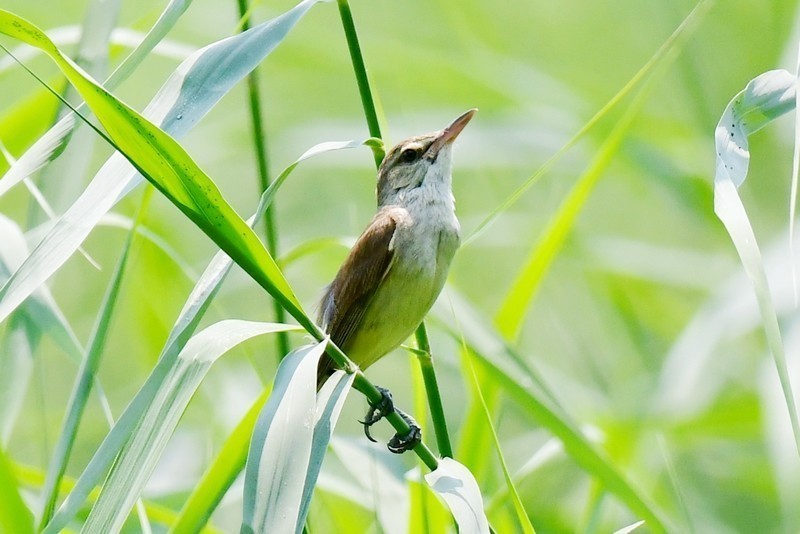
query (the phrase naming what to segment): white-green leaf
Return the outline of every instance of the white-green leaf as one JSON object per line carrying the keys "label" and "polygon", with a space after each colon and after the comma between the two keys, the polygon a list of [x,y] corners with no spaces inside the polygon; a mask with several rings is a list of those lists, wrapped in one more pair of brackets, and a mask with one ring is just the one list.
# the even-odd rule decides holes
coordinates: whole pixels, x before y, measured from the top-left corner
{"label": "white-green leaf", "polygon": [[[73,112],[63,117],[43,135],[14,163],[0,180],[0,196],[24,179],[34,173],[60,154],[63,147],[69,141],[69,137],[75,125],[76,118]],[[136,48],[119,66],[106,81],[103,85],[108,89],[113,89],[127,78],[158,44],[191,4],[192,0],[171,0],[155,24]],[[86,109],[84,104],[78,109]],[[40,50],[34,47],[35,52]]]}
{"label": "white-green leaf", "polygon": [[134,430],[118,457],[84,526],[86,532],[114,532],[119,531],[149,477],[186,407],[211,366],[219,357],[241,342],[259,335],[296,329],[289,325],[253,322],[240,320],[224,320],[212,325],[191,338],[179,355],[175,366],[173,366],[146,409],[144,416]]}
{"label": "white-green leaf", "polygon": [[748,136],[778,117],[793,109],[795,105],[796,77],[785,70],[773,70],[765,73],[753,79],[727,106],[715,130],[716,152],[716,168],[714,186],[714,210],[730,235],[756,296],[766,337],[780,379],[797,449],[800,455],[800,426],[777,317],[765,272],[763,260],[751,225],[737,189],[744,181],[747,175],[750,157]]}
{"label": "white-green leaf", "polygon": [[[13,428],[19,408],[25,396],[33,364],[32,351],[41,334],[47,333],[76,363],[80,362],[83,355],[83,349],[63,314],[47,288],[43,286],[37,289],[26,303],[11,318],[0,348],[0,427],[0,443],[6,443]],[[4,282],[13,270],[19,266],[27,255],[28,251],[23,233],[17,224],[0,214],[0,283]]]}
{"label": "white-green leaf", "polygon": [[316,389],[317,380],[316,375],[318,362],[326,347],[327,340],[313,345],[304,346],[294,351],[282,361],[276,376],[272,395],[262,411],[253,433],[245,471],[245,481],[242,532],[264,533],[273,532],[302,532],[312,494],[332,432],[354,377],[338,371],[327,381],[317,396]]}
{"label": "white-green leaf", "polygon": [[409,530],[409,513],[411,505],[411,496],[405,479],[410,476],[421,482],[418,469],[414,470],[411,475],[403,472],[403,465],[398,457],[381,445],[371,443],[358,436],[334,439],[331,444],[331,449],[336,455],[341,463],[358,485],[347,491],[347,486],[338,487],[340,495],[369,510],[373,510],[377,523],[384,534],[406,534]]}
{"label": "white-green leaf", "polygon": [[[323,0],[305,0],[282,15],[234,36],[221,40],[199,50],[180,65],[143,112],[144,116],[176,138],[186,133],[235,85],[259,64],[285,37],[298,20],[315,4]],[[115,153],[103,166],[83,193],[59,220],[39,244],[25,262],[0,290],[0,322],[38,287],[60,268],[75,251],[104,214],[140,182],[141,178],[123,156]]]}
{"label": "white-green leaf", "polygon": [[316,417],[311,449],[299,511],[295,529],[301,530],[307,517],[313,492],[317,482],[328,446],[333,435],[333,431],[353,382],[356,374],[348,374],[341,370],[337,370],[325,383],[317,395],[316,408]]}
{"label": "white-green leaf", "polygon": [[[62,505],[52,522],[55,528],[65,525],[75,514],[86,499],[89,493],[100,481],[142,416],[149,400],[155,395],[184,345],[193,333],[233,264],[229,256],[221,251],[215,255],[199,278],[186,301],[169,335],[156,366],[97,450],[72,491]],[[251,228],[261,219],[279,189],[300,161],[327,151],[370,145],[370,140],[362,142],[355,141],[324,143],[307,150],[298,160],[286,168],[264,193],[253,216],[247,221]]]}
{"label": "white-green leaf", "polygon": [[637,529],[641,526],[645,524],[644,519],[639,521],[615,531],[614,534],[629,534]]}
{"label": "white-green leaf", "polygon": [[462,534],[488,534],[489,530],[488,521],[484,511],[482,497],[477,483],[468,469],[454,459],[448,458],[442,458],[436,470],[426,474],[424,478],[433,491],[444,500],[454,517]]}

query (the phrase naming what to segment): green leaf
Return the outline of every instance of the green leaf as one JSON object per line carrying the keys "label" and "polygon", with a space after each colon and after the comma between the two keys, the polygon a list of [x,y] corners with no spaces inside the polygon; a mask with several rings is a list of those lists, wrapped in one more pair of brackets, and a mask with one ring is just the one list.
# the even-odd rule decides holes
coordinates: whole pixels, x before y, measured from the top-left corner
{"label": "green leaf", "polygon": [[629,534],[637,529],[646,523],[642,520],[622,528],[614,532],[614,534]]}
{"label": "green leaf", "polygon": [[588,168],[579,178],[548,223],[539,240],[531,250],[523,267],[509,289],[497,313],[495,324],[504,337],[513,341],[519,336],[525,315],[551,265],[561,249],[590,196],[605,171],[619,151],[623,141],[638,115],[656,74],[652,74],[620,120],[606,139]]}
{"label": "green leaf", "polygon": [[[42,334],[48,334],[74,362],[80,363],[84,351],[66,319],[54,300],[47,287],[42,287],[37,289],[25,303],[11,316],[0,351],[0,367],[3,371],[0,375],[0,443],[5,444],[9,439],[21,404],[25,397],[33,365],[33,352]],[[21,264],[28,253],[25,237],[17,224],[0,214],[0,283],[4,282],[13,270]]]}
{"label": "green leaf", "polygon": [[[76,122],[75,113],[69,113],[63,117],[33,144],[25,152],[0,180],[0,196],[24,179],[60,155],[72,132]],[[171,0],[155,24],[136,48],[118,67],[104,83],[105,88],[112,90],[128,77],[164,37],[191,4],[193,0]],[[14,125],[0,123],[0,131],[12,131],[16,133],[25,130]],[[41,108],[43,104],[38,102],[35,107],[36,117],[52,115]],[[55,106],[55,101],[47,92],[47,104]],[[84,107],[83,103],[78,109]]]}
{"label": "green leaf", "polygon": [[464,354],[476,394],[482,408],[485,421],[492,439],[493,445],[497,453],[504,477],[519,524],[522,530],[526,534],[535,534],[535,530],[528,517],[523,504],[513,481],[505,460],[497,433],[493,423],[491,413],[483,395],[477,373],[470,359],[470,355],[469,350],[465,350]]}
{"label": "green leaf", "polygon": [[[187,405],[213,363],[222,355],[238,344],[255,336],[296,329],[290,325],[263,323],[239,320],[224,320],[210,326],[190,339],[149,404],[142,418],[117,458],[84,525],[85,531],[114,532],[119,530],[148,479]],[[52,522],[44,532],[53,532],[55,526]]]}
{"label": "green leaf", "polygon": [[[158,168],[158,178],[173,197],[204,229],[231,246],[245,250],[230,255],[235,258],[243,253],[256,255],[247,260],[250,269],[268,269],[263,275],[278,277],[270,281],[261,276],[263,283],[276,284],[275,289],[287,290],[287,286],[266,252],[250,230],[242,230],[242,223],[219,194],[218,190],[173,140],[91,81],[83,78],[57,50],[44,34],[29,23],[7,12],[0,12],[0,27],[28,42],[32,40],[57,60],[59,66],[71,72],[72,78],[83,90],[85,100],[97,101],[106,121],[111,121],[112,137],[124,131],[121,149],[125,145],[150,166]],[[319,0],[306,0],[284,14],[240,34],[214,43],[198,51],[185,61],[165,84],[144,112],[167,131],[177,136],[185,134],[237,83],[282,41],[294,25]],[[68,259],[111,206],[131,190],[140,180],[122,156],[116,154],[107,161],[87,188],[0,291],[0,322]],[[277,299],[304,317],[290,291]],[[183,183],[181,178],[203,183]],[[139,130],[140,126],[149,132],[147,137]],[[177,162],[180,168],[170,167]]]}
{"label": "green leaf", "polygon": [[533,185],[553,167],[555,163],[629,95],[659,67],[665,62],[669,63],[674,57],[676,52],[681,50],[689,36],[694,32],[713,5],[715,0],[701,0],[668,38],[650,58],[618,92],[572,137],[519,187],[481,222],[465,240],[464,246],[475,239],[503,213],[519,200],[529,188]]}
{"label": "green leaf", "polygon": [[228,489],[245,466],[251,436],[261,410],[271,394],[272,388],[268,386],[256,400],[236,427],[230,434],[210,466],[186,501],[175,523],[169,531],[175,534],[189,534],[199,531],[206,523]]}
{"label": "green leaf", "polygon": [[[641,490],[637,489],[620,473],[615,465],[600,451],[596,449],[557,402],[554,396],[531,370],[524,366],[524,360],[514,353],[487,321],[480,318],[463,298],[459,298],[456,292],[451,289],[447,292],[454,303],[460,330],[456,330],[446,322],[439,322],[440,326],[458,343],[464,341],[474,355],[485,380],[492,381],[526,413],[561,441],[567,454],[584,470],[597,478],[607,490],[613,493],[635,513],[646,520],[655,532],[666,532],[665,523]],[[437,313],[437,318],[444,314]]]}
{"label": "green leaf", "polygon": [[[72,518],[87,497],[92,488],[97,485],[108,467],[114,460],[143,414],[147,405],[156,393],[175,363],[178,354],[194,331],[232,266],[232,259],[221,250],[213,258],[195,285],[179,315],[159,358],[158,364],[95,453],[73,490],[63,504],[53,521],[57,525],[64,525]],[[369,146],[372,141],[368,140],[362,143],[353,141],[325,143],[314,146],[284,170],[263,194],[255,213],[247,223],[252,227],[261,219],[280,188],[300,161],[329,150],[335,150],[365,145]],[[230,471],[206,481],[207,486],[202,487],[204,498],[213,500],[221,498],[232,480],[225,477],[235,477],[243,466],[244,460],[238,465],[229,465],[220,459],[222,469],[236,469],[235,474]],[[204,520],[197,514],[187,513],[186,522]],[[205,512],[210,515],[210,509]]]}
{"label": "green leaf", "polygon": [[[136,224],[129,233],[103,299],[96,323],[90,339],[89,346],[75,382],[67,407],[64,421],[49,467],[42,498],[44,504],[40,524],[46,525],[54,511],[61,479],[65,473],[74,442],[105,347],[109,327],[113,316],[135,233]],[[138,223],[144,210],[144,206],[137,221]],[[145,199],[142,206],[146,205]]]}
{"label": "green leaf", "polygon": [[716,168],[714,184],[714,204],[715,212],[730,235],[746,273],[752,284],[758,304],[763,327],[781,384],[797,450],[800,456],[800,425],[777,316],[770,291],[760,250],[743,204],[737,190],[747,176],[750,158],[748,137],[773,120],[795,108],[797,77],[784,70],[772,70],[752,79],[744,89],[733,98],[726,108],[715,130],[716,152]]}
{"label": "green leaf", "polygon": [[18,534],[35,533],[32,513],[27,507],[21,497],[17,480],[12,470],[11,465],[2,448],[0,448],[0,532]]}

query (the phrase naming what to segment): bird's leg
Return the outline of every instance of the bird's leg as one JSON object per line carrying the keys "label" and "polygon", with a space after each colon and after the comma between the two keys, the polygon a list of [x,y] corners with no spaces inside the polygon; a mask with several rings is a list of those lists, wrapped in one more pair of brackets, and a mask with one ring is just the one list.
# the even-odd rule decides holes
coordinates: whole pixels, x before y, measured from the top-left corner
{"label": "bird's leg", "polygon": [[398,409],[394,406],[391,393],[387,389],[377,386],[382,396],[381,400],[376,403],[369,402],[370,407],[362,423],[364,427],[365,434],[370,441],[377,442],[371,435],[369,430],[372,425],[391,413],[396,412],[409,426],[410,430],[404,435],[395,434],[390,440],[387,445],[388,449],[393,453],[400,454],[415,447],[421,440],[421,430],[419,426],[412,417]]}

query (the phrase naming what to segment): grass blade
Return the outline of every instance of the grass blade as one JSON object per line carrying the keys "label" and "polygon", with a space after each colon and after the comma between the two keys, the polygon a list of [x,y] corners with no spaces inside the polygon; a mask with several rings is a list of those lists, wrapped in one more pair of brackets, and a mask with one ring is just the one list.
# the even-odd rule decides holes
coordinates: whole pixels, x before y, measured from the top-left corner
{"label": "grass blade", "polygon": [[48,523],[54,511],[61,479],[64,475],[81,419],[105,348],[108,331],[110,326],[136,230],[148,203],[150,194],[145,194],[136,223],[129,233],[102,302],[86,355],[81,365],[75,385],[69,400],[63,425],[48,470],[48,474],[42,494],[43,508],[40,524],[44,525]]}
{"label": "grass blade", "polygon": [[[600,451],[595,448],[590,441],[558,404],[555,398],[531,372],[524,367],[517,357],[508,354],[508,350],[499,333],[493,330],[486,321],[479,321],[463,299],[459,299],[455,308],[462,330],[458,331],[443,322],[439,324],[458,343],[464,341],[475,357],[485,381],[493,381],[498,388],[509,397],[526,413],[561,441],[568,455],[584,470],[597,478],[607,490],[613,493],[635,513],[646,520],[654,532],[667,532],[665,522],[641,490],[636,489],[617,469],[615,465]],[[455,294],[450,291],[451,300]]]}
{"label": "grass blade", "polygon": [[451,458],[442,458],[436,470],[426,474],[424,477],[430,488],[445,501],[456,521],[460,532],[489,534],[489,524],[484,512],[480,490],[474,478],[467,468]]}
{"label": "grass blade", "polygon": [[[193,333],[233,264],[229,256],[220,250],[213,258],[195,285],[170,333],[157,365],[144,384],[95,453],[75,487],[63,504],[53,521],[54,525],[64,525],[71,519],[88,496],[91,489],[99,483],[101,478],[124,444],[137,422],[142,416],[149,400],[153,397],[177,359],[178,354]],[[371,146],[372,140],[361,142],[352,141],[322,143],[311,148],[285,169],[263,194],[256,212],[248,221],[252,228],[259,221],[279,190],[299,163],[309,158],[329,151],[356,147],[364,145]],[[204,489],[204,493],[216,494],[220,498],[231,482],[224,479],[215,479],[224,486]],[[235,474],[240,471],[244,463],[243,459]]]}
{"label": "grass blade", "polygon": [[717,126],[715,133],[717,158],[714,185],[714,200],[715,212],[726,228],[732,240],[755,293],[767,341],[780,380],[797,450],[800,456],[800,425],[778,321],[764,268],[764,263],[756,239],[737,189],[744,181],[747,175],[749,164],[748,136],[795,107],[796,77],[784,70],[774,70],[763,74],[750,81],[745,88],[733,98],[726,108]]}
{"label": "grass blade", "polygon": [[508,291],[497,313],[495,323],[498,329],[506,339],[516,340],[520,333],[526,313],[553,261],[560,251],[588,199],[605,170],[613,161],[655,82],[666,69],[677,54],[677,50],[672,50],[672,54],[667,54],[665,60],[658,65],[659,68],[650,74],[633,101],[608,136],[588,168],[572,188],[543,232],[541,238],[531,250],[524,266]]}
{"label": "grass blade", "polygon": [[350,391],[355,375],[338,370],[323,386],[319,392],[316,403],[316,412],[314,429],[308,466],[306,472],[302,498],[296,525],[296,530],[301,532],[308,514],[312,496],[333,431],[347,396]]}
{"label": "grass blade", "polygon": [[470,358],[470,351],[464,347],[464,357],[468,365],[474,388],[482,408],[486,423],[491,435],[494,447],[497,453],[504,477],[519,524],[522,530],[526,534],[535,534],[535,530],[525,510],[520,497],[508,469],[492,419],[491,413],[483,395],[477,374]]}
{"label": "grass blade", "polygon": [[[83,356],[83,349],[66,319],[46,287],[40,287],[31,296],[10,318],[0,354],[0,367],[3,371],[0,375],[0,444],[6,444],[13,429],[20,406],[25,397],[33,364],[33,350],[43,333],[47,333],[74,362],[79,363]],[[0,235],[4,237],[0,242],[0,283],[4,282],[10,275],[24,260],[28,253],[25,237],[17,224],[0,214]]]}
{"label": "grass blade", "polygon": [[[76,118],[72,112],[63,117],[33,144],[10,168],[0,180],[0,197],[15,185],[41,168],[49,162],[60,155],[70,138],[69,137],[74,128]],[[166,35],[186,9],[191,5],[192,0],[171,0],[155,24],[136,48],[118,67],[106,81],[104,86],[109,89],[113,89],[128,77],[142,61]],[[48,102],[53,99],[48,96]]]}
{"label": "grass blade", "polygon": [[540,179],[567,152],[641,83],[646,79],[659,64],[675,50],[680,50],[686,40],[694,31],[714,4],[714,0],[700,0],[695,7],[641,69],[571,138],[502,203],[489,214],[473,231],[464,241],[465,246],[478,237],[504,212],[520,199],[526,191]]}
{"label": "grass blade", "polygon": [[228,489],[244,467],[246,460],[251,436],[260,412],[273,390],[269,387],[264,390],[229,436],[210,466],[188,498],[170,532],[176,534],[187,534],[198,532],[206,523]]}
{"label": "grass blade", "polygon": [[[183,412],[211,366],[219,357],[240,343],[255,336],[293,329],[290,325],[234,320],[224,320],[210,326],[189,340],[146,410],[144,416],[123,448],[104,484],[100,494],[85,523],[84,529],[89,532],[114,532],[120,529],[155,466],[169,438],[174,431]],[[46,532],[52,530],[49,525]]]}
{"label": "grass blade", "polygon": [[[145,110],[145,114],[176,136],[184,134],[208,112],[213,105],[277,46],[303,14],[316,2],[307,0],[283,15],[253,28],[247,32],[214,43],[200,50],[184,61]],[[114,155],[101,169],[85,191],[36,248],[28,259],[0,291],[0,321],[4,318],[67,260],[110,207],[138,183],[135,172],[121,155]],[[128,115],[128,121],[133,110],[124,111],[115,104],[112,97],[73,70],[73,75],[86,91],[107,102],[112,116]],[[25,26],[35,34],[23,34],[49,49],[68,69],[72,68],[53,47],[40,40],[47,37],[28,23],[4,11],[4,27],[10,31],[15,28],[9,24],[14,20]],[[228,61],[235,53],[244,59],[237,62]],[[244,239],[254,245],[251,231]],[[138,131],[131,134],[134,139],[142,139]],[[169,146],[175,142],[165,141]]]}
{"label": "grass blade", "polygon": [[245,474],[242,532],[262,533],[267,532],[296,532],[312,444],[316,406],[316,372],[319,359],[325,350],[326,341],[298,348],[283,359],[276,374],[272,394],[260,415],[252,436]]}
{"label": "grass blade", "polygon": [[222,196],[216,185],[173,138],[134,110],[117,99],[88,77],[35,26],[8,12],[0,11],[0,32],[42,49],[50,56],[86,101],[119,149],[129,161],[188,217],[250,274],[301,323],[311,324],[296,297],[269,254],[255,235]]}
{"label": "grass blade", "polygon": [[[59,157],[46,166],[37,181],[44,194],[56,208],[61,213],[67,206],[65,200],[74,198],[84,186],[84,177],[89,165],[96,138],[90,128],[80,125],[70,135],[71,143],[61,152]],[[110,35],[117,22],[121,1],[92,0],[87,7],[83,22],[80,29],[80,38],[75,51],[75,62],[91,76],[98,79],[107,74]],[[32,226],[42,220],[41,212],[29,211],[28,225]],[[75,92],[68,84],[62,95],[66,101],[75,101]],[[71,114],[70,108],[63,104],[57,114],[58,119],[67,113]],[[48,218],[53,218],[49,213],[45,212]]]}
{"label": "grass blade", "polygon": [[614,532],[614,534],[629,534],[637,529],[641,526],[645,524],[645,521],[641,520],[620,529]]}

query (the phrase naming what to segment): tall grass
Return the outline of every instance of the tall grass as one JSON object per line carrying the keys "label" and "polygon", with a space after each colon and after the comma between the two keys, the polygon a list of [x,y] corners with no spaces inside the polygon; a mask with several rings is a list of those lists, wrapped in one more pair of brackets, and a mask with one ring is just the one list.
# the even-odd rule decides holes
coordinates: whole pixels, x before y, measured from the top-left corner
{"label": "tall grass", "polygon": [[[745,2],[673,5],[624,2],[554,8],[517,1],[497,4],[445,0],[396,4],[338,0],[336,7],[311,0],[277,6],[241,1],[212,8],[183,2],[93,5],[81,29],[113,37],[113,25],[146,33],[134,52],[91,44],[117,68],[101,88],[71,61],[80,55],[58,41],[58,27],[85,18],[70,5],[60,12],[13,1],[0,14],[1,32],[41,49],[50,59],[2,40],[40,79],[0,59],[0,139],[9,152],[0,181],[0,366],[0,398],[11,402],[0,410],[0,530],[23,532],[69,529],[201,531],[265,530],[274,524],[268,502],[293,512],[287,530],[434,532],[483,528],[480,507],[496,532],[797,531],[800,471],[785,408],[791,413],[796,321],[786,269],[785,222],[773,206],[786,203],[791,144],[780,124],[753,137],[751,179],[739,188],[757,239],[765,246],[762,304],[771,286],[774,305],[760,316],[734,250],[712,212],[712,129],[731,97],[766,66],[780,67],[797,3],[779,2],[767,15]],[[457,145],[454,189],[466,238],[444,293],[405,362],[401,351],[351,379],[374,400],[373,380],[391,388],[400,407],[412,406],[426,433],[416,453],[397,458],[366,442],[356,421],[366,406],[332,387],[320,404],[284,403],[288,390],[312,403],[313,391],[281,371],[272,391],[277,361],[309,341],[293,331],[324,341],[311,312],[322,287],[373,210],[374,166],[383,156],[379,137],[401,137],[441,127],[449,117],[472,106],[482,109]],[[286,409],[309,424],[278,428],[294,445],[273,464],[269,446]],[[158,190],[145,215],[137,216],[134,192],[144,178]],[[322,345],[296,350],[286,365],[310,371]],[[46,85],[77,109],[56,119]],[[182,64],[161,56],[166,45],[183,50],[200,49]],[[53,220],[35,204],[33,177],[57,215]],[[383,439],[406,424],[394,416],[377,431]],[[283,489],[269,473],[292,473],[293,490]],[[126,234],[107,224],[110,216],[125,221]],[[299,474],[291,470],[292,453],[304,458]],[[342,413],[327,455],[328,429]],[[109,433],[103,406],[116,421]]]}

